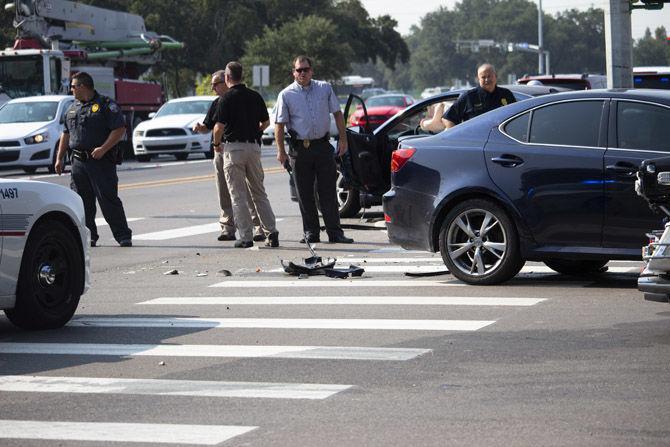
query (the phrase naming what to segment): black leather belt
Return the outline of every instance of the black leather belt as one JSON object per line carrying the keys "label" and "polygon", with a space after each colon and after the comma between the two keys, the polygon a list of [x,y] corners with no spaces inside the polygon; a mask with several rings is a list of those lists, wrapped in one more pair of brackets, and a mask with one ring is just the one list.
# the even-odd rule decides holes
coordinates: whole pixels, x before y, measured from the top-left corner
{"label": "black leather belt", "polygon": [[256,140],[237,140],[233,141],[223,141],[223,143],[257,143],[260,141]]}
{"label": "black leather belt", "polygon": [[308,149],[312,144],[322,142],[328,142],[329,140],[329,134],[327,134],[321,138],[309,140],[311,139],[296,139],[294,140],[296,144],[300,144],[306,149]]}

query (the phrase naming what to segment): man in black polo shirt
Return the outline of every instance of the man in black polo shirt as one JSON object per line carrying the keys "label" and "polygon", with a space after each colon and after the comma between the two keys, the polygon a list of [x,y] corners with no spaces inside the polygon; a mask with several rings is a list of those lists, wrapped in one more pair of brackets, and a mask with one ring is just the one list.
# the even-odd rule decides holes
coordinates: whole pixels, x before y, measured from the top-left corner
{"label": "man in black polo shirt", "polygon": [[486,63],[479,66],[477,71],[477,75],[479,86],[464,93],[452,105],[442,117],[442,123],[447,129],[489,111],[508,104],[515,102],[515,98],[510,90],[497,86],[497,79],[495,69],[492,64]]}
{"label": "man in black polo shirt", "polygon": [[229,62],[226,67],[224,77],[229,90],[219,99],[215,116],[216,124],[213,131],[213,145],[216,151],[223,143],[223,164],[226,181],[231,195],[234,218],[240,237],[233,246],[240,248],[247,248],[253,246],[253,225],[247,202],[247,193],[251,194],[252,201],[257,211],[263,230],[268,236],[266,246],[279,247],[276,220],[263,185],[264,174],[261,162],[261,136],[263,131],[269,124],[269,118],[265,102],[258,93],[246,87],[242,82],[242,65],[238,62]]}

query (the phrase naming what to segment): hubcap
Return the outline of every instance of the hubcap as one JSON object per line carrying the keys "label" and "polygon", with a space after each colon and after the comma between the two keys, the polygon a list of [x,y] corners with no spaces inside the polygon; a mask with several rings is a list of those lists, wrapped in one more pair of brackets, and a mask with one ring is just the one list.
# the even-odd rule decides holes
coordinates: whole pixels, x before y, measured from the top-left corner
{"label": "hubcap", "polygon": [[507,251],[508,239],[504,228],[498,218],[489,211],[481,209],[473,209],[465,211],[456,217],[449,225],[446,242],[448,255],[457,268],[462,272],[474,276],[481,276],[489,274],[499,267],[503,260]]}
{"label": "hubcap", "polygon": [[44,287],[48,287],[54,285],[56,280],[56,272],[53,266],[45,263],[40,265],[38,273],[38,279],[40,284]]}

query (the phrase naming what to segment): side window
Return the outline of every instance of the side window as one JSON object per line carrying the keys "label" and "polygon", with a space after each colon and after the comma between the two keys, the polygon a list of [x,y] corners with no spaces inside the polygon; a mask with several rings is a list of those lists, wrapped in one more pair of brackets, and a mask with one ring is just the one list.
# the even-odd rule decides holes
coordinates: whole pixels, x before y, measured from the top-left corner
{"label": "side window", "polygon": [[515,118],[506,124],[504,128],[505,133],[511,137],[519,141],[523,142],[527,142],[528,136],[528,127],[530,115],[530,112],[529,112]]}
{"label": "side window", "polygon": [[617,138],[618,148],[661,151],[670,152],[670,109],[654,105],[641,103],[618,101],[617,106]]}
{"label": "side window", "polygon": [[579,101],[554,104],[534,110],[532,116],[529,141],[533,143],[555,145],[597,147],[603,105],[603,101]]}
{"label": "side window", "polygon": [[54,58],[49,58],[50,66],[50,79],[51,89],[52,93],[57,94],[61,93],[61,63],[60,59]]}

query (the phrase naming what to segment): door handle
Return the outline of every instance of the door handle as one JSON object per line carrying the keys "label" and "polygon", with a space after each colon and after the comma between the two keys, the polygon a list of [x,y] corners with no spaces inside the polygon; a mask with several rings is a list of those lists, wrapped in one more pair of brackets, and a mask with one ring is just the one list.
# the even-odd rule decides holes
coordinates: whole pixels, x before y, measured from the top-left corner
{"label": "door handle", "polygon": [[613,171],[618,174],[620,174],[624,176],[631,177],[635,175],[638,169],[638,167],[631,163],[619,162],[613,165],[607,165],[606,168],[609,171]]}
{"label": "door handle", "polygon": [[499,164],[504,167],[516,167],[524,163],[523,159],[514,155],[508,154],[503,154],[499,157],[495,157],[490,160],[494,163]]}

